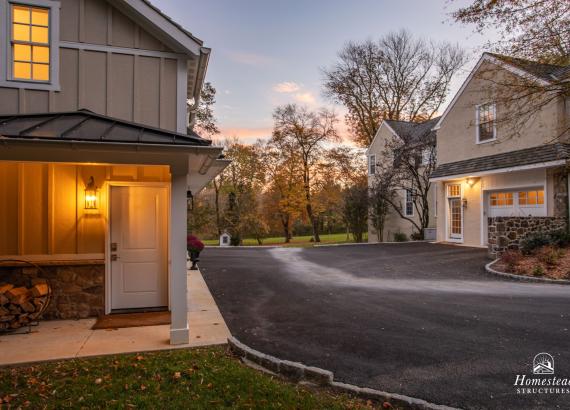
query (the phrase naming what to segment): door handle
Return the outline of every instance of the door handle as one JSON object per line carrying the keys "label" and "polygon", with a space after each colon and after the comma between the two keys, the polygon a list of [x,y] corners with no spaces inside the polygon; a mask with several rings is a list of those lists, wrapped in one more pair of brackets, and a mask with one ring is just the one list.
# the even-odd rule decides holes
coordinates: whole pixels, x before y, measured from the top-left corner
{"label": "door handle", "polygon": [[119,258],[120,257],[116,254],[111,254],[111,261],[117,261]]}

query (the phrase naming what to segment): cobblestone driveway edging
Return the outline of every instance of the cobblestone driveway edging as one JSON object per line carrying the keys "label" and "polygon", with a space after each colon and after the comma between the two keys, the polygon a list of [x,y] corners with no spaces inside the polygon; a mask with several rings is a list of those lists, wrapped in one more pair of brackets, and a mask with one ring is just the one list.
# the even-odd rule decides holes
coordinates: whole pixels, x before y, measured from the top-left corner
{"label": "cobblestone driveway edging", "polygon": [[330,371],[315,367],[303,365],[301,363],[284,360],[262,353],[247,346],[232,336],[228,339],[228,343],[232,352],[246,363],[250,362],[271,372],[282,376],[294,382],[307,382],[326,387],[338,392],[366,399],[382,402],[388,402],[392,404],[415,410],[460,410],[456,408],[442,405],[433,404],[423,400],[410,397],[403,395],[385,392],[369,388],[363,388],[353,385],[334,381],[334,374]]}
{"label": "cobblestone driveway edging", "polygon": [[543,283],[555,284],[564,285],[570,285],[570,280],[533,277],[523,275],[519,275],[503,272],[496,270],[491,267],[500,259],[496,259],[491,262],[485,265],[486,272],[491,274],[505,278],[522,282]]}

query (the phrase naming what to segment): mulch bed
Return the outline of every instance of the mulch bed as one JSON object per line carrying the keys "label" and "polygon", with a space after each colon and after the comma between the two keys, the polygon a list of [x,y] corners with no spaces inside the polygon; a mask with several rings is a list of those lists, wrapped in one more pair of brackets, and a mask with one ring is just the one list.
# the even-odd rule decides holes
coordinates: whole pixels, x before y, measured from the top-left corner
{"label": "mulch bed", "polygon": [[523,255],[518,252],[511,251],[506,254],[493,266],[500,271],[523,276],[537,277],[568,280],[570,279],[570,249],[562,249],[549,246],[545,246],[528,255]]}

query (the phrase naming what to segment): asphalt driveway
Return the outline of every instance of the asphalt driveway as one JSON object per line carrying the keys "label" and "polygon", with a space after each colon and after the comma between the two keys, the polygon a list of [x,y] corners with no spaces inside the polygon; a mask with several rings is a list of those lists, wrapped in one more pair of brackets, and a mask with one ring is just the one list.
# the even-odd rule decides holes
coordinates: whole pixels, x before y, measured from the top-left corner
{"label": "asphalt driveway", "polygon": [[485,273],[482,266],[487,262],[485,250],[425,243],[405,243],[309,248],[206,248],[200,266],[209,287],[233,335],[248,345],[265,353],[331,370],[341,381],[421,398],[434,403],[473,409],[531,409],[570,408],[570,394],[517,394],[514,384],[517,373],[532,377],[532,359],[538,352],[548,352],[554,356],[557,377],[570,377],[570,286],[520,283],[495,278]]}

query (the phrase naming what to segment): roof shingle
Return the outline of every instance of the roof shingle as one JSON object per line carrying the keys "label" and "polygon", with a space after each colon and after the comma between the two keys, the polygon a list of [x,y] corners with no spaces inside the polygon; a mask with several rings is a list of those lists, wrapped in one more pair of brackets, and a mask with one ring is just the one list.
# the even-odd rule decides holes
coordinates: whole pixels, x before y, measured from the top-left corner
{"label": "roof shingle", "polygon": [[525,71],[539,78],[550,82],[554,80],[562,80],[569,76],[570,76],[570,65],[562,66],[558,65],[546,64],[524,59],[493,53],[486,53],[489,55],[502,61]]}
{"label": "roof shingle", "polygon": [[438,165],[436,169],[431,176],[432,179],[446,177],[450,177],[500,169],[536,164],[552,161],[570,159],[570,144],[556,143],[558,144],[550,144],[514,151],[476,158],[455,162]]}

